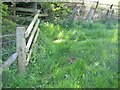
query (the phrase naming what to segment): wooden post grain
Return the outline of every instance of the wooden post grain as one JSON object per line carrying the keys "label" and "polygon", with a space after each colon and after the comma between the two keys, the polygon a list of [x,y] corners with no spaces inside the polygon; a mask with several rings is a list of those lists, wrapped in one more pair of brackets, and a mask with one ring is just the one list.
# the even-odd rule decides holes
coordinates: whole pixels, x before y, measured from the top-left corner
{"label": "wooden post grain", "polygon": [[17,46],[18,60],[18,69],[19,73],[24,73],[25,71],[25,67],[26,57],[26,53],[25,49],[26,45],[25,36],[25,27],[17,27],[16,32],[16,46],[17,44],[16,48]]}

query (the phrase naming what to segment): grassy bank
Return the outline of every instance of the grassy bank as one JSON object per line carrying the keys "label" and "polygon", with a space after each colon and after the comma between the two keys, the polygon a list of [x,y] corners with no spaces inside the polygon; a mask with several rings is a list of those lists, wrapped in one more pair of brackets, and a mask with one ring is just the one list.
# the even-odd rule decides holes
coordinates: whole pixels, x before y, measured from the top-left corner
{"label": "grassy bank", "polygon": [[103,88],[108,87],[112,87],[110,88],[117,87],[118,85],[118,32],[117,27],[113,27],[112,29],[107,29],[106,25],[99,23],[93,24],[90,30],[88,30],[86,26],[77,25],[73,24],[71,28],[67,27],[68,28],[61,26],[63,25],[55,25],[51,23],[42,23],[40,26],[41,31],[38,38],[29,66],[27,67],[25,75],[18,75],[17,70],[15,65],[12,66],[3,73],[3,87],[15,87],[22,88],[20,87],[33,88],[38,88],[42,87],[55,88],[90,88],[94,87],[98,88],[103,87]]}

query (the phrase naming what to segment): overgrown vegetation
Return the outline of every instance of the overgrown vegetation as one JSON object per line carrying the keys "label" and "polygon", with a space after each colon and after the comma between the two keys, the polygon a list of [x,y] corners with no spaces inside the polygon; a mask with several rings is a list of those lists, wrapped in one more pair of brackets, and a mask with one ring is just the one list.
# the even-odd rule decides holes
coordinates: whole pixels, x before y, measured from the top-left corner
{"label": "overgrown vegetation", "polygon": [[8,11],[8,6],[7,5],[0,2],[0,4],[2,8],[2,17],[8,16],[10,13]]}
{"label": "overgrown vegetation", "polygon": [[[105,20],[98,21],[92,22],[90,28],[88,28],[88,24],[87,21],[79,20],[75,22],[67,20],[66,19],[70,12],[72,12],[72,7],[66,9],[66,8],[63,3],[45,3],[44,2],[43,7],[45,7],[45,11],[50,12],[49,20],[45,22],[41,21],[40,26],[39,24],[40,30],[39,36],[31,57],[29,66],[26,68],[26,72],[23,76],[17,72],[17,62],[13,63],[10,67],[3,72],[2,81],[3,79],[3,88],[117,88],[118,86],[118,35],[118,31],[117,29],[118,25],[116,21],[113,21],[111,25],[109,27],[105,21]],[[8,34],[15,33],[16,24],[11,21],[7,19],[3,18],[2,27],[2,33],[3,35]],[[13,43],[4,45],[4,48],[2,49],[3,59],[4,62],[16,49],[15,42]],[[3,15],[2,13],[3,17],[6,17],[10,13],[6,10],[9,8],[5,5],[3,5],[3,11],[2,9]],[[10,37],[12,38],[7,37],[4,41],[15,39],[15,37]],[[66,21],[65,23],[64,20],[66,20]]]}
{"label": "overgrown vegetation", "polygon": [[118,86],[118,43],[117,28],[114,28],[110,30],[106,28],[106,26],[100,23],[94,24],[94,26],[91,31],[81,25],[73,25],[72,28],[65,28],[60,25],[55,25],[51,23],[42,23],[40,26],[41,31],[36,45],[29,65],[27,68],[27,73],[23,76],[18,74],[15,65],[11,66],[9,69],[4,72],[3,83],[3,87],[11,87],[18,88],[22,87],[31,88],[38,88],[42,87],[42,88],[46,87],[53,88],[71,88],[100,88],[100,87],[104,88],[109,87],[114,88]]}
{"label": "overgrown vegetation", "polygon": [[[3,46],[2,51],[2,61],[3,61],[7,60],[9,56],[13,54],[16,50],[16,44],[15,39],[16,41],[16,36],[10,36],[2,38],[2,42],[0,43],[3,43],[2,48]],[[14,22],[9,20],[5,18],[3,18],[2,21],[2,33],[3,37],[5,35],[15,34],[16,32],[16,23],[14,23]]]}

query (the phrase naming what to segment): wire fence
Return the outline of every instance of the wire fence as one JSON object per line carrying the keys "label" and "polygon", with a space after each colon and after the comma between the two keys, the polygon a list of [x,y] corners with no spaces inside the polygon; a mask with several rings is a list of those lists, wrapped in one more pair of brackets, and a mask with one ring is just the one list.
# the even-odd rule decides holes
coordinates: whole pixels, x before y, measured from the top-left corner
{"label": "wire fence", "polygon": [[[2,36],[0,36],[0,39],[5,39],[2,42],[0,42],[0,45],[2,45],[2,47],[0,47],[5,49],[5,48],[9,48],[8,50],[10,51],[11,50],[12,51],[12,48],[10,48],[11,46],[16,47],[15,44],[16,43],[16,34],[14,33],[14,34],[2,35]],[[26,23],[25,22],[27,21],[26,19],[22,21],[22,23],[19,24],[21,26]],[[34,14],[31,14],[30,16],[27,16],[26,18],[30,18],[34,16]],[[116,5],[113,5],[114,7],[118,7]],[[105,5],[100,3],[100,2],[99,5]],[[93,3],[97,3],[97,2],[93,2]],[[111,6],[111,5],[107,5],[107,6]],[[86,2],[85,2],[86,3]],[[106,4],[105,4],[106,5]],[[119,6],[120,7],[120,6]],[[4,52],[3,53],[4,53]],[[4,55],[4,54],[3,54]]]}
{"label": "wire fence", "polygon": [[16,42],[16,40],[12,40],[8,41],[0,43],[0,45],[6,44],[14,42]]}
{"label": "wire fence", "polygon": [[[33,14],[28,17],[25,18],[30,18],[34,16],[34,14]],[[25,19],[20,25],[23,25],[26,21]]]}
{"label": "wire fence", "polygon": [[10,55],[16,51],[16,40],[11,40],[4,42],[0,43],[0,45],[3,47],[0,47],[0,48],[2,51],[2,61],[5,61]]}
{"label": "wire fence", "polygon": [[2,61],[5,61],[14,51],[15,53],[16,43],[16,34],[15,33],[13,34],[9,34],[0,36],[0,38],[2,42],[0,42],[0,47],[1,45],[0,49],[2,52]]}
{"label": "wire fence", "polygon": [[[1,44],[3,49],[5,44],[10,44],[14,42],[16,42],[15,38],[14,40],[9,40],[1,42],[0,41],[0,46]],[[4,39],[9,38],[10,39],[12,37],[16,37],[16,34],[7,34],[9,35],[4,35],[0,36],[0,39],[6,38]],[[27,21],[25,20],[20,24],[19,25],[21,26]],[[34,16],[34,14],[33,14],[30,16],[25,18],[30,18]]]}
{"label": "wire fence", "polygon": [[[16,51],[16,33],[11,33],[13,34],[8,34],[0,36],[0,39],[3,41],[1,42],[0,43],[0,47],[1,45],[0,49],[2,52],[2,61],[4,61],[12,54]],[[21,26],[28,20],[23,20],[25,21],[21,21],[23,22],[18,25]],[[33,14],[30,16],[25,18],[30,18],[34,16],[34,14]]]}
{"label": "wire fence", "polygon": [[2,41],[1,43],[0,41],[0,46],[1,44],[3,48],[4,44],[9,44],[16,41],[15,38],[16,38],[16,34],[7,34],[9,35],[4,35],[0,36],[0,38]]}
{"label": "wire fence", "polygon": [[16,36],[16,34],[7,34],[9,35],[4,35],[0,36],[0,38],[4,38],[9,37]]}

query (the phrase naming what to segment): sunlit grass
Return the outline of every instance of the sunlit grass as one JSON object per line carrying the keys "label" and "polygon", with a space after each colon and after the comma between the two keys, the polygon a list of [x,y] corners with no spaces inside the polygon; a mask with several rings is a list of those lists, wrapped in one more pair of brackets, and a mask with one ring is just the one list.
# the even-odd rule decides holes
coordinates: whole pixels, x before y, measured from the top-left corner
{"label": "sunlit grass", "polygon": [[72,28],[67,28],[63,27],[60,25],[55,25],[51,23],[43,23],[40,25],[41,31],[38,40],[31,58],[29,66],[27,68],[25,76],[21,77],[16,73],[16,69],[14,70],[9,70],[4,73],[3,83],[3,87],[17,87],[44,88],[75,88],[107,88],[105,87],[111,88],[118,87],[118,73],[117,75],[118,69],[118,43],[117,45],[118,39],[118,32],[117,28],[109,29],[104,25],[100,23],[94,24],[91,30],[88,30],[88,28],[81,28],[82,26],[77,25],[73,25]]}

